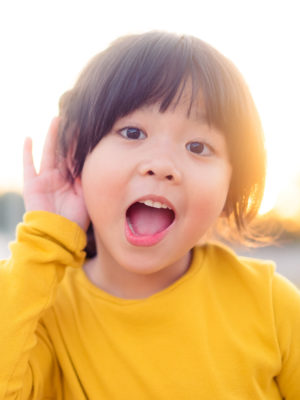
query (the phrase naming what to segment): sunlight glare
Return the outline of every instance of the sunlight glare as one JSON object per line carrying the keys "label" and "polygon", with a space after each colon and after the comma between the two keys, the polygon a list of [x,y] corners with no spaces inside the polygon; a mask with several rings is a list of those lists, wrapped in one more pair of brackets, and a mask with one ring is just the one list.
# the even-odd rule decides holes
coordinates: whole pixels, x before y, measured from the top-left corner
{"label": "sunlight glare", "polygon": [[[90,0],[74,2],[67,0],[44,2],[29,0],[25,2],[14,0],[0,4],[0,35],[10,39],[3,42],[0,81],[1,88],[0,103],[1,110],[0,181],[0,191],[13,188],[20,189],[22,184],[22,144],[25,136],[32,136],[34,144],[34,159],[38,166],[44,140],[50,121],[57,112],[57,105],[60,95],[71,87],[81,69],[92,56],[107,46],[110,41],[123,34],[158,29],[193,34],[210,43],[231,59],[241,71],[249,85],[260,114],[265,131],[268,156],[268,170],[265,195],[260,213],[265,213],[279,204],[280,214],[298,212],[296,204],[299,197],[299,183],[292,182],[295,176],[300,175],[300,131],[299,127],[300,55],[294,50],[299,48],[300,24],[289,0],[285,3],[253,1],[248,3],[232,0],[225,2],[214,0],[197,5],[197,12],[193,1],[187,0],[184,8],[168,0],[164,2],[155,0],[147,4],[135,0],[104,4]],[[270,17],[270,4],[273,8]]]}

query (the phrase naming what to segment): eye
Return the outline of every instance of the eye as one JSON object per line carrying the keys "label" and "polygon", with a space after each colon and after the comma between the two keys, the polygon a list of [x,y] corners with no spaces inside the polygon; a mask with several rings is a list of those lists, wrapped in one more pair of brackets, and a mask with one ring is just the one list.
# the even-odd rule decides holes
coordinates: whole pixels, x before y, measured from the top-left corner
{"label": "eye", "polygon": [[141,140],[146,138],[147,137],[145,133],[141,130],[137,128],[131,127],[127,127],[118,131],[120,135],[127,139],[132,140]]}
{"label": "eye", "polygon": [[195,142],[190,142],[186,144],[186,146],[187,150],[195,154],[204,156],[208,156],[212,154],[212,150],[210,146],[202,142],[193,141]]}

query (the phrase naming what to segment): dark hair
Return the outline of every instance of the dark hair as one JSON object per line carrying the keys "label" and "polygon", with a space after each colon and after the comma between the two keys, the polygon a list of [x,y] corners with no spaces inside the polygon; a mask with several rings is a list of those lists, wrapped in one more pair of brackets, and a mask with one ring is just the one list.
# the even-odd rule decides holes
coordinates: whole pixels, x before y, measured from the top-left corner
{"label": "dark hair", "polygon": [[[116,120],[146,104],[160,103],[160,111],[164,112],[172,104],[178,102],[186,84],[191,82],[190,108],[197,103],[197,97],[200,90],[204,100],[208,122],[224,133],[228,146],[230,159],[233,169],[232,177],[224,212],[229,220],[237,229],[241,236],[246,235],[249,224],[257,214],[263,195],[265,176],[265,154],[263,134],[259,116],[248,88],[243,78],[232,62],[206,43],[192,36],[184,36],[163,32],[150,32],[143,34],[125,36],[115,41],[104,51],[94,57],[80,75],[73,89],[65,93],[60,99],[60,110],[61,120],[59,136],[60,153],[65,157],[72,151],[73,170],[70,174],[70,180],[80,175],[86,158],[96,145],[112,128]],[[88,249],[88,255],[92,255],[94,250]]]}

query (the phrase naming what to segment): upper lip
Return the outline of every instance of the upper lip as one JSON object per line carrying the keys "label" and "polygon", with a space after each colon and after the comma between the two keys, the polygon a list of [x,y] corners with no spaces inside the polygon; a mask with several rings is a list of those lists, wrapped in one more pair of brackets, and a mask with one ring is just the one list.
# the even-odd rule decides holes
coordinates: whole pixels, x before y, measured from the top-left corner
{"label": "upper lip", "polygon": [[127,210],[134,204],[138,202],[146,201],[147,200],[151,200],[154,202],[159,202],[163,204],[166,204],[174,213],[176,216],[176,210],[173,204],[166,198],[165,197],[151,194],[147,195],[145,195],[136,199],[136,200],[131,203],[127,209]]}

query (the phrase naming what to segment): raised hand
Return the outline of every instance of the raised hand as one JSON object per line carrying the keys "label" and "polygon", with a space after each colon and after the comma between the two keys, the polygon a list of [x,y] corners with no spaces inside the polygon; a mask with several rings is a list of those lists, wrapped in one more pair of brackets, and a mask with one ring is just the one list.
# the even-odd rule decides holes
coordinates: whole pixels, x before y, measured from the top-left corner
{"label": "raised hand", "polygon": [[24,197],[25,207],[27,211],[41,210],[55,213],[65,217],[76,223],[86,231],[89,224],[88,214],[85,205],[79,177],[73,183],[68,180],[65,172],[67,168],[65,160],[65,165],[59,164],[56,155],[57,136],[59,123],[59,118],[55,118],[52,122],[49,129],[44,146],[39,173],[36,172],[33,161],[32,152],[32,142],[30,138],[26,138],[24,145],[23,165],[24,171]]}

